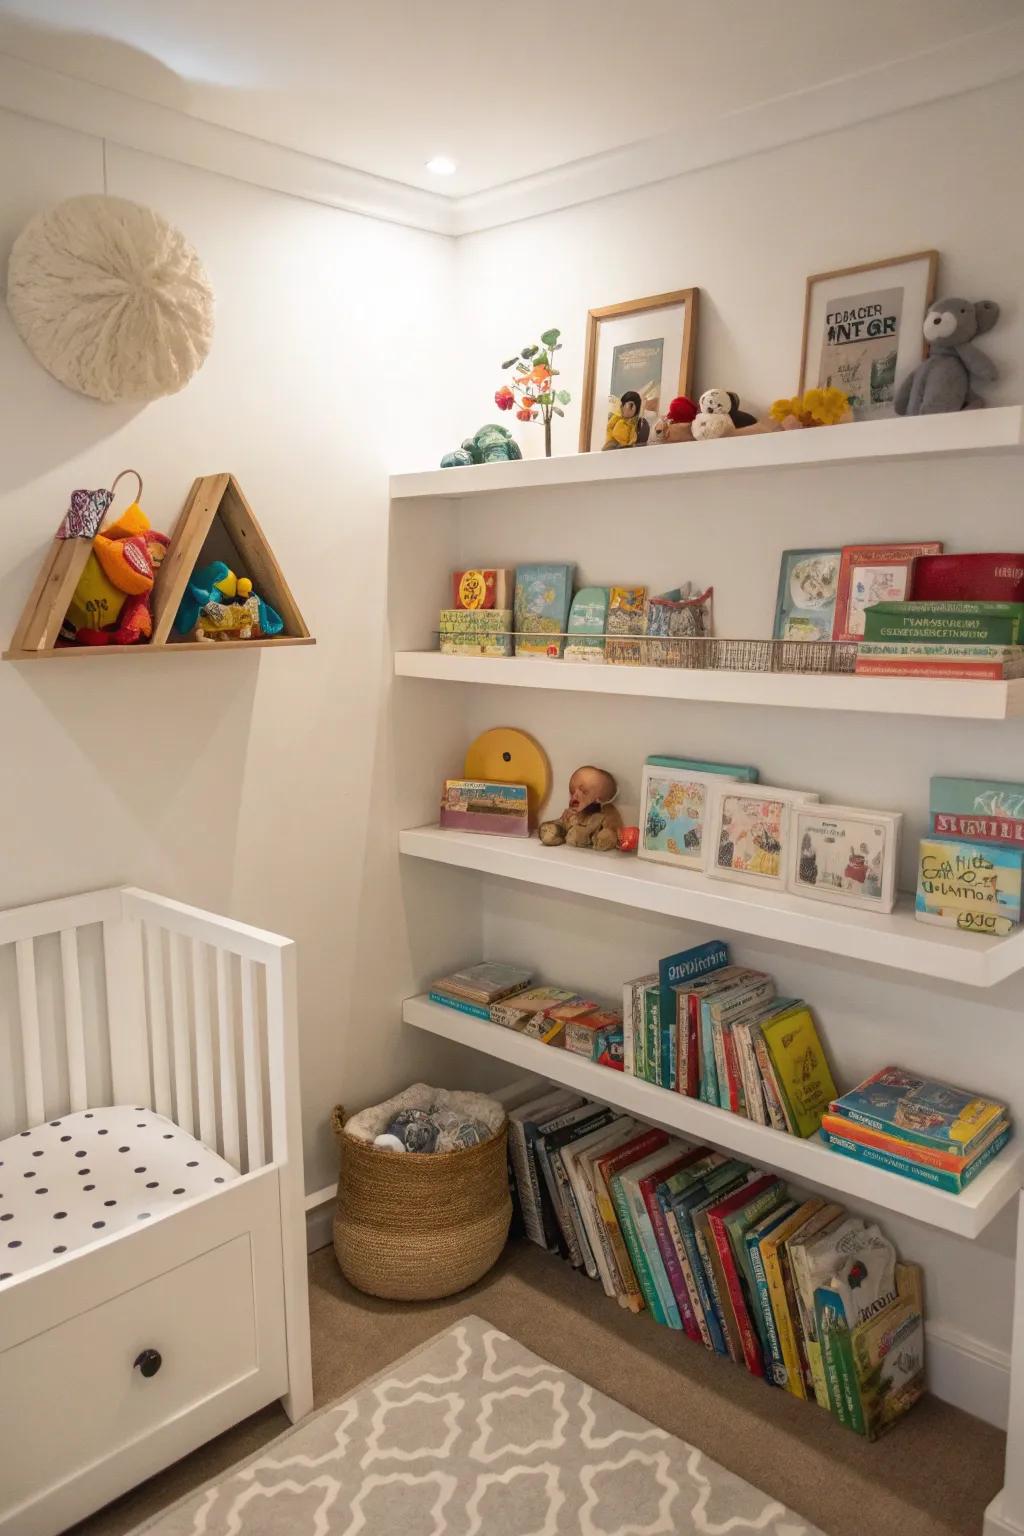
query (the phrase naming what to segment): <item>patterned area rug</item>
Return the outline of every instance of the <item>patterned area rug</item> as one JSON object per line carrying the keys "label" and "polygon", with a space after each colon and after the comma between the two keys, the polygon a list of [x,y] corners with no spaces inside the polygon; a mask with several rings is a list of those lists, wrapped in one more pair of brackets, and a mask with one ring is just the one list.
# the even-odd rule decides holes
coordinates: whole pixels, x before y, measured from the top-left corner
{"label": "patterned area rug", "polygon": [[153,1536],[488,1536],[724,1536],[756,1531],[771,1536],[823,1536],[820,1531],[703,1455],[543,1360],[476,1317],[468,1317],[347,1397],[297,1426],[227,1476],[186,1497],[135,1534]]}

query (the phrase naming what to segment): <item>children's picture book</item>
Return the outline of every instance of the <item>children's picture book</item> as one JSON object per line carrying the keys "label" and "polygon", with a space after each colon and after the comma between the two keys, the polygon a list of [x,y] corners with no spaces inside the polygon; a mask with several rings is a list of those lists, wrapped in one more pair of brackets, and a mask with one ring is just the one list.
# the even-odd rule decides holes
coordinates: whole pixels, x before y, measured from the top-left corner
{"label": "children's picture book", "polygon": [[479,780],[447,779],[444,784],[439,817],[440,827],[484,834],[529,837],[528,789],[525,785],[487,782]]}
{"label": "children's picture book", "polygon": [[930,794],[931,831],[936,836],[979,842],[988,842],[1024,848],[1024,783],[982,779],[935,776],[931,779]]}
{"label": "children's picture book", "polygon": [[562,657],[572,597],[574,564],[561,564],[528,564],[517,568],[514,606],[517,656]]}
{"label": "children's picture book", "polygon": [[663,754],[651,754],[646,759],[646,765],[654,767],[671,768],[686,772],[716,775],[745,782],[758,782],[758,768],[748,765],[726,764]]}
{"label": "children's picture book", "polygon": [[914,562],[918,556],[942,553],[942,542],[928,542],[879,545],[845,546],[841,552],[832,639],[836,641],[860,641],[864,635],[866,608],[882,602],[901,601],[909,596]]}
{"label": "children's picture book", "polygon": [[709,788],[724,776],[646,764],[643,771],[638,853],[640,857],[700,871],[704,863],[703,832]]}
{"label": "children's picture book", "polygon": [[515,585],[515,570],[478,567],[463,570],[457,570],[452,573],[452,608],[462,610],[475,610],[512,609]]}
{"label": "children's picture book", "polygon": [[439,649],[442,654],[496,657],[510,657],[513,653],[513,611],[509,608],[497,609],[441,609],[439,623]]}
{"label": "children's picture book", "polygon": [[960,1194],[1004,1148],[1010,1138],[1010,1128],[1005,1125],[961,1172],[948,1172],[912,1158],[906,1158],[871,1146],[825,1129],[821,1132],[822,1141],[834,1151],[845,1156],[953,1194]]}
{"label": "children's picture book", "polygon": [[760,1033],[775,1069],[775,1080],[784,1099],[795,1134],[807,1138],[820,1129],[822,1117],[836,1096],[836,1087],[810,1009],[801,1002],[790,1012],[766,1021],[760,1025]]}
{"label": "children's picture book", "polygon": [[525,988],[532,979],[532,971],[525,967],[503,962],[487,961],[464,967],[435,980],[433,984],[434,990],[457,995],[472,1001],[488,1004]]}
{"label": "children's picture book", "polygon": [[1024,553],[976,552],[945,555],[939,550],[926,555],[915,568],[910,596],[916,601],[931,600],[967,600],[1018,603],[1024,602]]}
{"label": "children's picture book", "polygon": [[773,633],[776,640],[830,641],[832,637],[841,555],[841,549],[800,549],[782,551]]}
{"label": "children's picture book", "polygon": [[586,587],[579,590],[573,598],[569,614],[568,631],[563,658],[568,661],[603,664],[605,660],[605,634],[607,627],[609,597],[608,589],[600,587]]}
{"label": "children's picture book", "polygon": [[903,818],[900,812],[878,812],[849,807],[817,804],[810,808],[795,806],[792,812],[788,880],[789,889],[796,894],[882,912],[890,912],[895,904],[899,846]]}
{"label": "children's picture book", "polygon": [[1015,645],[1020,643],[1024,629],[1024,603],[905,601],[876,604],[866,610],[864,640],[877,642]]}
{"label": "children's picture book", "polygon": [[1024,849],[1014,846],[931,838],[920,841],[915,917],[920,920],[983,935],[1002,936],[1010,932],[1021,920],[1022,878],[1024,871]]}
{"label": "children's picture book", "polygon": [[898,1263],[896,1269],[898,1295],[894,1303],[850,1332],[853,1366],[863,1419],[863,1433],[871,1442],[888,1430],[922,1396],[925,1389],[924,1352],[924,1319],[921,1271],[917,1265]]}
{"label": "children's picture book", "polygon": [[818,801],[817,793],[762,786],[746,789],[725,783],[709,784],[710,803],[704,821],[705,869],[708,874],[777,889],[785,889],[790,815],[793,805]]}
{"label": "children's picture book", "polygon": [[610,590],[607,627],[609,638],[606,645],[606,661],[613,664],[638,665],[644,663],[646,642],[638,638],[646,635],[647,619],[646,607],[647,587],[612,586]]}
{"label": "children's picture book", "polygon": [[1007,1116],[1007,1103],[891,1066],[886,1066],[831,1103],[828,1113],[936,1151],[967,1157],[977,1152],[994,1125]]}
{"label": "children's picture book", "polygon": [[516,994],[510,998],[501,1000],[491,1005],[490,1016],[491,1022],[520,1031],[534,1016],[558,1005],[576,1000],[577,994],[570,989],[553,986],[538,986]]}

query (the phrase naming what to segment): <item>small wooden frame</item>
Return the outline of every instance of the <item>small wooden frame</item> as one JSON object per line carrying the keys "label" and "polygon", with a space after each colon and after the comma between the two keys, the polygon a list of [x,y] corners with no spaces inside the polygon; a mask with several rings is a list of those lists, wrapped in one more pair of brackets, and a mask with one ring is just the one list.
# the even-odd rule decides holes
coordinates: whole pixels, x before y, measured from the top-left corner
{"label": "small wooden frame", "polygon": [[[3,659],[20,660],[137,654],[174,650],[201,651],[232,650],[315,643],[268,543],[234,475],[224,473],[199,477],[193,483],[156,578],[152,596],[153,638],[133,645],[56,646],[57,637],[92,548],[89,538],[55,538]],[[174,620],[188,584],[209,538],[217,533],[231,546],[241,574],[251,576],[256,592],[281,614],[285,627],[279,636],[245,640],[201,641],[173,635]]]}
{"label": "small wooden frame", "polygon": [[[872,274],[919,265],[923,268],[923,307],[919,318],[920,348],[921,357],[927,356],[927,346],[921,329],[925,316],[935,297],[939,257],[936,250],[921,250],[897,257],[870,262],[810,275],[806,280],[799,382],[797,394],[801,395],[816,382],[809,376],[809,368],[813,369],[814,359],[811,353],[810,330],[815,291],[820,286],[841,278],[857,279],[863,274]],[[909,322],[909,316],[902,316],[900,320]]]}
{"label": "small wooden frame", "polygon": [[[689,395],[692,385],[697,330],[698,288],[688,288],[595,309],[588,312],[579,445],[580,454],[591,451],[594,411],[594,400],[598,355],[598,337],[600,322],[679,306],[683,307],[684,317],[677,391],[679,395]],[[662,408],[666,409],[669,401],[662,401]]]}

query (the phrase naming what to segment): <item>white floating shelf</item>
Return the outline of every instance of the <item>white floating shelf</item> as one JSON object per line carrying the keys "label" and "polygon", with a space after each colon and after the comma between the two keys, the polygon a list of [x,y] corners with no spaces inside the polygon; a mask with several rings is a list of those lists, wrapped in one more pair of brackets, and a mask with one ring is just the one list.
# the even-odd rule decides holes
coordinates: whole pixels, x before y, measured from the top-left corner
{"label": "white floating shelf", "polygon": [[1024,441],[1024,406],[1004,406],[965,412],[904,418],[728,438],[699,443],[655,445],[643,450],[569,455],[393,475],[389,480],[392,499],[433,496],[460,497],[495,491],[669,478],[693,474],[854,463],[862,461],[928,457],[952,453],[978,453],[1019,447]]}
{"label": "white floating shelf", "polygon": [[429,826],[400,832],[399,847],[402,854],[699,923],[713,929],[751,935],[945,981],[978,987],[991,987],[1024,968],[1024,928],[1005,938],[985,938],[915,921],[911,899],[903,897],[893,914],[878,914],[708,877],[621,854],[542,846],[538,840],[481,835]]}
{"label": "white floating shelf", "polygon": [[420,996],[403,1003],[403,1021],[590,1096],[668,1130],[681,1133],[806,1184],[912,1218],[963,1237],[976,1238],[1007,1202],[1014,1198],[1024,1181],[1024,1143],[1015,1139],[961,1194],[955,1195],[832,1152],[817,1137],[807,1140],[784,1134],[702,1102],[672,1092],[491,1023],[449,1009]]}
{"label": "white floating shelf", "polygon": [[819,675],[576,663],[544,658],[497,658],[445,655],[435,651],[405,651],[394,654],[395,676],[451,682],[719,703],[963,719],[1000,720],[1024,715],[1024,680],[1006,681],[950,680]]}

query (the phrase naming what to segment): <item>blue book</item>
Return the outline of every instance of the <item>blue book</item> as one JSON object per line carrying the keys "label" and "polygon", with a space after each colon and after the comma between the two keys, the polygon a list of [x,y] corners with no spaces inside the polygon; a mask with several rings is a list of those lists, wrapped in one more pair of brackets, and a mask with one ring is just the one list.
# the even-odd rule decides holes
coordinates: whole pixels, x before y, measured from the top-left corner
{"label": "blue book", "polygon": [[516,655],[562,657],[570,612],[575,566],[571,563],[525,564],[517,568],[514,604],[515,645]]}
{"label": "blue book", "polygon": [[673,989],[681,984],[692,981],[729,964],[728,946],[721,940],[713,940],[666,957],[658,962],[660,1018],[673,1025],[676,1017],[676,1001]]}
{"label": "blue book", "polygon": [[953,1194],[960,1194],[1006,1145],[1011,1135],[1011,1128],[1007,1127],[961,1174],[941,1170],[835,1135],[824,1129],[818,1134],[828,1147],[843,1155],[932,1186]]}
{"label": "blue book", "polygon": [[760,1242],[792,1215],[798,1207],[796,1200],[789,1200],[778,1207],[746,1233],[744,1239],[747,1271],[753,1303],[751,1315],[762,1344],[766,1379],[776,1385],[784,1386],[787,1376],[777,1329],[767,1277],[760,1251]]}
{"label": "blue book", "polygon": [[485,1006],[481,1006],[447,994],[443,992],[431,990],[428,995],[430,1001],[486,1021],[490,1020],[489,1009]]}
{"label": "blue book", "polygon": [[947,1154],[966,1157],[979,1148],[1007,1111],[1006,1103],[981,1097],[951,1085],[917,1076],[896,1066],[887,1066],[832,1102],[830,1112],[873,1130]]}
{"label": "blue book", "polygon": [[713,1278],[705,1267],[694,1230],[694,1217],[740,1187],[747,1180],[748,1166],[735,1159],[720,1165],[686,1193],[672,1199],[670,1208],[687,1255],[715,1352],[722,1355],[729,1354],[722,1328]]}

